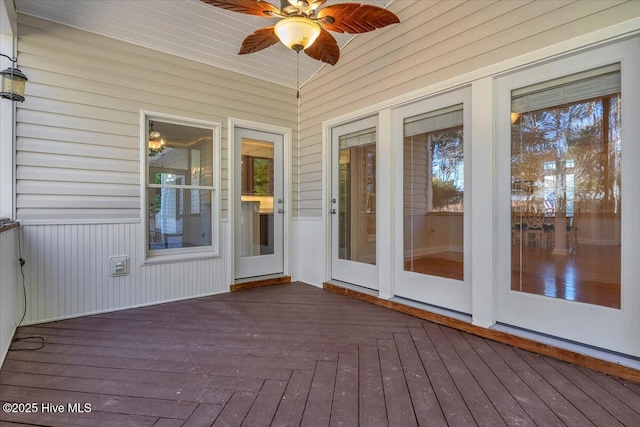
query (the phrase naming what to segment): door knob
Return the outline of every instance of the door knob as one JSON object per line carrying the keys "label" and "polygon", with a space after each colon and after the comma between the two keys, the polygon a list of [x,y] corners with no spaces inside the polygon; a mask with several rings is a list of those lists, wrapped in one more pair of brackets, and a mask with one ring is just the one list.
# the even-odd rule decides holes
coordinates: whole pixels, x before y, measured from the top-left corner
{"label": "door knob", "polygon": [[283,209],[278,209],[278,211],[277,212],[281,214],[285,212],[284,211]]}
{"label": "door knob", "polygon": [[330,212],[332,214],[336,214],[336,209],[331,209]]}

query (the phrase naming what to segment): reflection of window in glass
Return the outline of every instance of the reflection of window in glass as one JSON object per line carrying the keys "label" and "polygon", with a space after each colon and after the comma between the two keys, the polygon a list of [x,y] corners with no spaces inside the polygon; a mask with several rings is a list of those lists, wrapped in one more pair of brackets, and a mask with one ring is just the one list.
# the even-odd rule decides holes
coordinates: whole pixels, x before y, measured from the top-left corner
{"label": "reflection of window in glass", "polygon": [[[512,181],[531,181],[534,189],[530,194],[512,193],[512,238],[514,262],[512,289],[552,297],[620,308],[620,272],[621,147],[621,89],[619,65],[615,64],[594,70],[512,91],[512,129],[511,134],[512,154],[511,161]],[[535,219],[540,214],[543,220]]]}
{"label": "reflection of window in glass", "polygon": [[463,280],[464,168],[463,113],[462,104],[404,119],[404,216],[405,270],[425,274]]}
{"label": "reflection of window in glass", "polygon": [[148,220],[147,248],[152,251],[198,247],[209,247],[213,246],[212,225],[213,173],[213,129],[170,123],[157,120],[149,120],[149,146],[160,137],[164,143],[157,149],[149,149],[147,194]]}
{"label": "reflection of window in glass", "polygon": [[[200,150],[191,150],[191,185],[198,186],[200,185],[200,175],[201,171],[200,160]],[[191,202],[191,214],[198,214],[200,211],[200,198],[199,200],[200,192],[193,192]]]}
{"label": "reflection of window in glass", "polygon": [[274,162],[273,158],[255,157],[243,154],[241,163],[242,185],[242,194],[248,195],[265,196],[273,196],[274,187],[273,172]]}

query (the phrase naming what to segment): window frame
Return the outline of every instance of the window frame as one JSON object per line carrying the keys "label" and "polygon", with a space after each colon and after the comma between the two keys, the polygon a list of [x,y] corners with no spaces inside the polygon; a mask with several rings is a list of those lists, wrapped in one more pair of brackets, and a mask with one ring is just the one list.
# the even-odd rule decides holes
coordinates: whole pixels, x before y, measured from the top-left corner
{"label": "window frame", "polygon": [[[166,262],[186,261],[194,259],[213,258],[220,256],[221,178],[221,137],[222,125],[218,123],[141,110],[140,117],[140,159],[141,193],[140,210],[142,241],[142,254],[143,264],[152,264]],[[212,131],[212,182],[210,186],[176,185],[163,186],[162,184],[150,184],[148,145],[149,121],[156,121],[171,124],[208,129]],[[159,188],[201,190],[211,191],[211,245],[185,248],[149,249],[149,224],[147,210],[147,200],[149,196],[149,190]]]}

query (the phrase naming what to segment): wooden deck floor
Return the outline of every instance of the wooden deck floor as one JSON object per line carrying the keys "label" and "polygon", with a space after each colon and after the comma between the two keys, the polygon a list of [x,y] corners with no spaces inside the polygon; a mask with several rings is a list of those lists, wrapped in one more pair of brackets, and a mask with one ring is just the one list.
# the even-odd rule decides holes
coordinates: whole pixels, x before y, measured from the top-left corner
{"label": "wooden deck floor", "polygon": [[[0,402],[36,402],[39,413],[19,414],[0,412],[0,425],[99,426],[350,426],[446,426],[501,425],[640,426],[640,385],[520,350],[310,286],[294,283],[21,328],[19,334],[45,336],[47,346],[38,351],[10,351],[0,373]],[[91,404],[90,413],[68,413],[68,404]],[[42,412],[42,403],[64,405],[64,413]]]}

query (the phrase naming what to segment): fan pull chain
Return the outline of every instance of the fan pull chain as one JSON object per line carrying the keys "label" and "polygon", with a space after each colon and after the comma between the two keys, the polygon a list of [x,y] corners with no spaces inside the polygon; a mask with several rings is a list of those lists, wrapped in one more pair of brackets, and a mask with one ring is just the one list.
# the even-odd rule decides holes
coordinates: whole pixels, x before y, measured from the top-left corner
{"label": "fan pull chain", "polygon": [[296,60],[297,79],[297,84],[296,86],[297,90],[297,94],[296,96],[298,100],[300,97],[300,87],[299,68],[299,51],[297,51],[296,55],[297,61]]}

